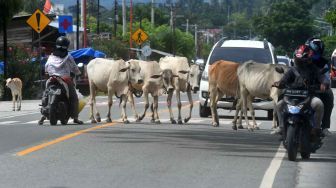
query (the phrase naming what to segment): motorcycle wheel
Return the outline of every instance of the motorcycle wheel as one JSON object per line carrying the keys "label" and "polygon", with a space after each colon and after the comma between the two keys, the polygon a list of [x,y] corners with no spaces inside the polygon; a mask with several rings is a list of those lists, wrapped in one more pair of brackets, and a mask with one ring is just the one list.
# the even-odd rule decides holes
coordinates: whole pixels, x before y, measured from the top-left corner
{"label": "motorcycle wheel", "polygon": [[288,159],[291,161],[295,161],[297,157],[297,152],[298,146],[296,141],[295,128],[293,126],[289,126],[287,129],[287,137],[286,135],[287,147]]}
{"label": "motorcycle wheel", "polygon": [[57,110],[55,105],[50,105],[49,113],[49,117],[50,125],[56,125],[57,123]]}
{"label": "motorcycle wheel", "polygon": [[311,151],[310,134],[310,130],[306,129],[304,129],[301,131],[300,146],[300,151],[302,159],[309,159],[310,157]]}

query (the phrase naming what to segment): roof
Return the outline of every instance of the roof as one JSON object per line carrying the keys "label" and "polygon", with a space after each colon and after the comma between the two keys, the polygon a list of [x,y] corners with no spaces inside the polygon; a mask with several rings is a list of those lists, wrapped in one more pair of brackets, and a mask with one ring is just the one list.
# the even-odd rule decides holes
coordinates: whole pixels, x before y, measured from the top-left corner
{"label": "roof", "polygon": [[222,43],[221,47],[238,47],[255,48],[264,48],[264,42],[262,41],[245,40],[244,40],[226,40]]}

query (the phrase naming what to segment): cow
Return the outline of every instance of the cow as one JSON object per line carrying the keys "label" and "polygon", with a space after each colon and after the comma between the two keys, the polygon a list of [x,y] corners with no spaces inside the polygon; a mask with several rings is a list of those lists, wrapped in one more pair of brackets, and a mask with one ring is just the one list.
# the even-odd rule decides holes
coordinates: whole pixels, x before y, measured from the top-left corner
{"label": "cow", "polygon": [[[212,125],[215,127],[219,126],[219,120],[217,110],[217,103],[224,95],[229,96],[235,97],[239,97],[239,87],[237,74],[237,70],[240,64],[235,62],[222,60],[218,60],[208,67],[209,77],[209,85],[210,105],[212,116]],[[239,99],[237,105],[237,112],[240,110],[241,102]],[[236,124],[234,123],[233,129],[237,130]],[[242,128],[241,121],[240,117],[240,124],[239,128]]]}
{"label": "cow", "polygon": [[[284,65],[276,64],[266,64],[258,63],[254,61],[247,61],[237,68],[237,72],[239,83],[240,92],[240,96],[242,101],[242,110],[249,130],[259,129],[256,123],[254,110],[252,106],[252,101],[255,96],[262,99],[272,99],[275,107],[278,100],[280,90],[272,86],[273,83],[280,80],[288,69],[288,67]],[[252,128],[250,125],[247,116],[247,106],[248,106],[252,117],[253,123]],[[272,124],[274,129],[276,126],[276,112],[277,111],[273,110],[273,120]],[[237,118],[235,115],[235,119]]]}
{"label": "cow", "polygon": [[22,92],[22,82],[20,78],[8,78],[6,81],[6,86],[11,90],[13,105],[13,111],[15,111],[15,107],[15,103],[17,103],[17,108],[16,110],[19,111],[21,110]]}
{"label": "cow", "polygon": [[[162,86],[162,72],[160,68],[159,63],[156,61],[149,61],[137,60],[133,59],[128,61],[129,63],[136,62],[138,63],[141,69],[140,73],[143,78],[143,83],[140,84],[136,83],[132,83],[128,94],[128,98],[135,115],[135,118],[137,122],[142,120],[144,118],[149,107],[149,101],[148,96],[150,93],[153,98],[152,108],[152,117],[151,122],[156,123],[160,123],[159,117],[158,114],[158,103],[159,91],[161,90]],[[143,113],[140,117],[136,111],[135,107],[133,93],[136,91],[142,91],[144,96],[145,102],[145,108]]]}
{"label": "cow", "polygon": [[[129,84],[133,84],[135,83],[142,84],[143,80],[140,75],[140,67],[138,62],[126,62],[122,59],[118,60],[114,60],[99,58],[97,58],[90,61],[87,66],[87,72],[89,81],[90,91],[90,117],[91,123],[95,123],[101,121],[100,115],[96,107],[96,102],[95,98],[97,91],[108,92],[108,105],[107,122],[112,122],[110,115],[111,115],[111,109],[113,101],[112,99],[113,95],[121,97],[122,113],[122,122],[129,123],[127,119],[126,112],[127,95],[129,91]],[[94,119],[93,113],[93,106],[95,107],[96,117]]]}
{"label": "cow", "polygon": [[176,94],[178,109],[178,124],[182,124],[181,111],[182,106],[180,96],[180,92],[187,92],[187,94],[190,106],[189,111],[189,115],[184,120],[185,124],[190,120],[193,106],[193,102],[191,92],[192,91],[196,92],[199,88],[199,80],[201,71],[200,71],[199,67],[194,67],[195,65],[190,66],[186,57],[176,57],[168,56],[166,57],[160,58],[159,64],[162,71],[162,75],[163,85],[168,94],[167,99],[167,105],[169,110],[171,123],[176,124],[172,111],[171,106],[171,101],[174,90],[175,90]]}

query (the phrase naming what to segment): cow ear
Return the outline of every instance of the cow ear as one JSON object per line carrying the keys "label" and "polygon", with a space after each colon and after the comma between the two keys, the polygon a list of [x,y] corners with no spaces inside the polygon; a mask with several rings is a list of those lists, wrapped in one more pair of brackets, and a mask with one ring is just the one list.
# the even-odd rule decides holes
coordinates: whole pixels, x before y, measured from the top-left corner
{"label": "cow ear", "polygon": [[284,69],[282,67],[278,66],[276,66],[275,69],[278,73],[283,74],[284,73]]}
{"label": "cow ear", "polygon": [[161,77],[161,75],[153,75],[150,77],[156,79]]}
{"label": "cow ear", "polygon": [[189,71],[182,70],[177,72],[184,74],[190,73],[189,72]]}
{"label": "cow ear", "polygon": [[121,69],[120,68],[119,72],[126,72],[129,68],[129,66],[126,67]]}
{"label": "cow ear", "polygon": [[173,75],[173,77],[178,77],[178,75]]}

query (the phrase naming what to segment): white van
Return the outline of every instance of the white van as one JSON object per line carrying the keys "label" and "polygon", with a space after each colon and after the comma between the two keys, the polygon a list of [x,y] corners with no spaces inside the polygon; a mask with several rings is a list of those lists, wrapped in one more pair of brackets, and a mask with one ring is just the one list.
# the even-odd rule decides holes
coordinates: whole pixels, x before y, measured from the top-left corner
{"label": "white van", "polygon": [[[222,39],[213,46],[208,58],[206,62],[206,65],[201,78],[200,87],[199,97],[200,105],[199,111],[200,117],[207,117],[211,114],[208,89],[209,88],[208,79],[208,66],[219,60],[224,60],[231,61],[239,63],[243,63],[249,60],[255,61],[259,63],[268,63],[277,64],[277,59],[272,44],[265,40],[264,41],[246,40],[226,40]],[[264,100],[256,98],[253,103],[254,109],[268,110],[268,118],[271,119],[273,112],[273,105],[271,101]],[[234,97],[230,96],[225,96],[217,102],[217,108],[232,109]]]}

